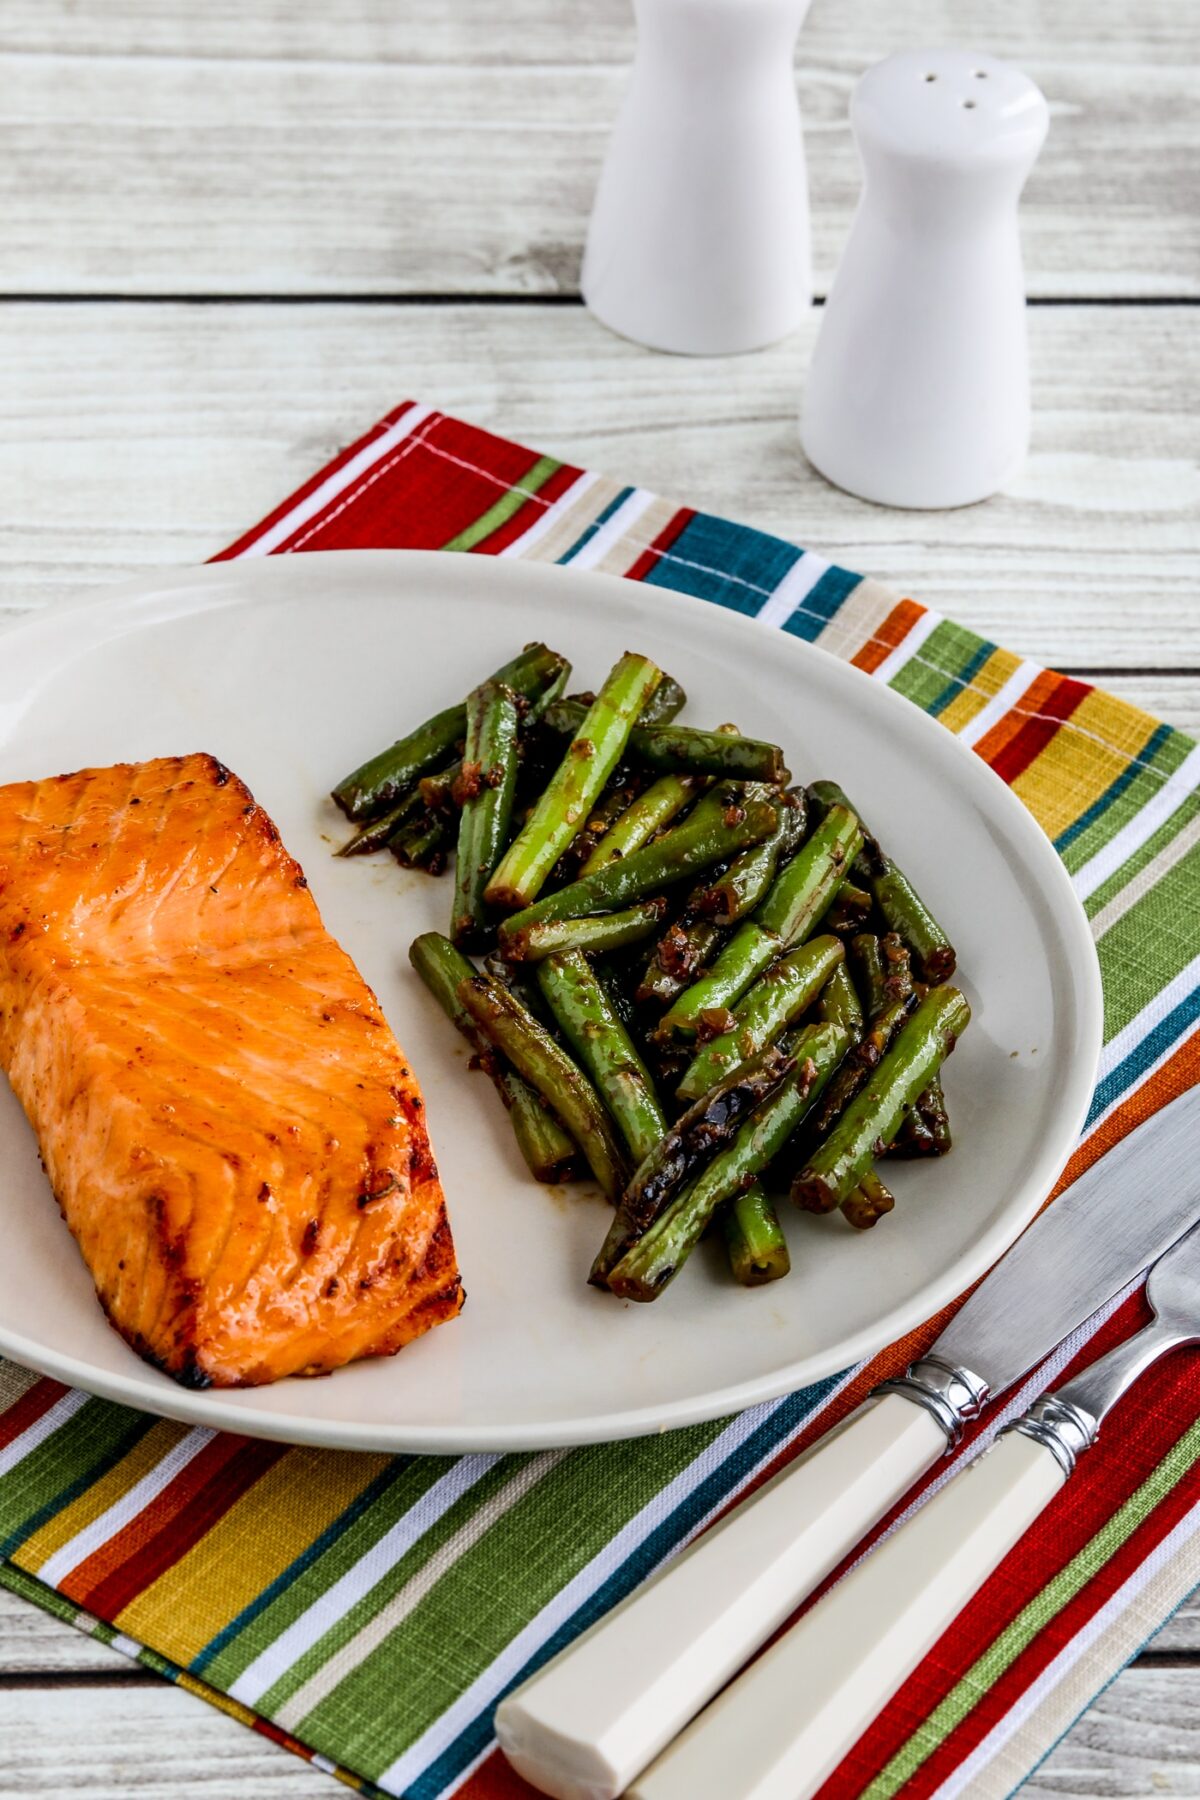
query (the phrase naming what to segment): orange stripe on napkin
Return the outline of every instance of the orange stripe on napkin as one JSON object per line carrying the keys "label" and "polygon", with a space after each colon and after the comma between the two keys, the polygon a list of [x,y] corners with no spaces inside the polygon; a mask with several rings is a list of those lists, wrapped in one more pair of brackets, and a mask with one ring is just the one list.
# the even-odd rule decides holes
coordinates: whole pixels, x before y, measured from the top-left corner
{"label": "orange stripe on napkin", "polygon": [[874,673],[902,642],[927,609],[910,599],[903,599],[893,607],[881,624],[852,659],[853,665],[869,673]]}

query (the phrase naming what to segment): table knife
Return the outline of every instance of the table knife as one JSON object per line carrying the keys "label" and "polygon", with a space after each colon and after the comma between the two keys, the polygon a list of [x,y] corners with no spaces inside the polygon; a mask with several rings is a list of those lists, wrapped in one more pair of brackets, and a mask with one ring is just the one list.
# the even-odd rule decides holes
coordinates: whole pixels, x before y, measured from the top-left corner
{"label": "table knife", "polygon": [[1152,1269],[1146,1290],[1153,1322],[1007,1426],[995,1445],[858,1565],[758,1662],[733,1683],[635,1783],[628,1800],[696,1800],[707,1794],[726,1800],[810,1800],[935,1642],[1068,1480],[1080,1456],[1095,1443],[1104,1418],[1150,1366],[1171,1350],[1200,1341],[1200,1226],[1194,1226]]}
{"label": "table knife", "polygon": [[537,1790],[558,1800],[614,1800],[922,1474],[957,1443],[967,1423],[1168,1247],[1200,1214],[1200,1180],[1194,1149],[1200,1129],[1200,1089],[1194,1089],[1160,1111],[1085,1172],[1025,1233],[979,1286],[923,1359],[880,1387],[844,1422],[502,1702],[495,1716],[498,1740],[509,1761]]}

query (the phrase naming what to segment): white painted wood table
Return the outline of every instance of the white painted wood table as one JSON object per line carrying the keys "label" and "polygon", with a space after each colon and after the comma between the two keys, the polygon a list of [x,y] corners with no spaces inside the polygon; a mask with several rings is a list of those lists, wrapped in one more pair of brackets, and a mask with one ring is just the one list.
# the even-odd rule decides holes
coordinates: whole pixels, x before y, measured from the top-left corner
{"label": "white painted wood table", "polygon": [[[856,182],[845,111],[850,84],[868,63],[900,46],[956,40],[1014,57],[1043,84],[1053,107],[1052,137],[1028,190],[1024,221],[1038,415],[1033,457],[1011,492],[978,509],[919,516],[863,506],[825,487],[798,455],[793,418],[814,329],[767,353],[723,363],[651,356],[595,327],[577,302],[577,272],[585,212],[632,42],[626,0],[204,0],[6,0],[0,15],[0,560],[4,614],[53,605],[143,567],[204,559],[407,392],[551,451],[779,532],[905,587],[1018,650],[1103,683],[1194,732],[1200,731],[1200,469],[1200,216],[1196,75],[1200,15],[1177,0],[903,0],[815,0],[799,63],[811,162],[818,287],[825,288],[848,225]],[[95,1800],[179,1800],[205,1793],[278,1800],[344,1790],[208,1708],[14,1600],[0,1596],[0,1797],[67,1793],[78,1781]],[[1030,1796],[1200,1795],[1200,1608],[1181,1613],[1079,1723],[1023,1791]]]}

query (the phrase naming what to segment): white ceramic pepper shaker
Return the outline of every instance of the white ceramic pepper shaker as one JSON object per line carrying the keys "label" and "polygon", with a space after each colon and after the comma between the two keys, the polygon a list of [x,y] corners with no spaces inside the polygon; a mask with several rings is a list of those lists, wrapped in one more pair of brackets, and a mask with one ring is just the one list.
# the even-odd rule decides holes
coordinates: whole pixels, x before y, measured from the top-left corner
{"label": "white ceramic pepper shaker", "polygon": [[864,192],[827,302],[806,384],[801,438],[809,459],[832,483],[868,500],[905,508],[943,508],[977,502],[1011,479],[1028,450],[1030,411],[1024,287],[1017,223],[1017,200],[1047,133],[1049,108],[1037,85],[1014,67],[991,57],[957,49],[903,51],[869,70],[852,95],[851,120],[863,167]]}
{"label": "white ceramic pepper shaker", "polygon": [[613,330],[655,349],[696,354],[723,354],[759,348],[794,330],[812,301],[807,180],[793,61],[796,42],[810,0],[634,0],[639,35],[631,84],[614,130],[594,202],[582,272],[583,297],[595,315]]}

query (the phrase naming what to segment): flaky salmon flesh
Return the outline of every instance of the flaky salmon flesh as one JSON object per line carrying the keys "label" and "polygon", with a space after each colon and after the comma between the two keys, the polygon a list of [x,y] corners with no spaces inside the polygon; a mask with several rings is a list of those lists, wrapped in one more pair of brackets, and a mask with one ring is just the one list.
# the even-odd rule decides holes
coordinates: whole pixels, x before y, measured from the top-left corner
{"label": "flaky salmon flesh", "polygon": [[37,1135],[48,1179],[111,1322],[136,1352],[188,1386],[250,1386],[389,1353],[460,1311],[463,1290],[418,1084],[375,999],[350,958],[325,929],[303,873],[244,784],[209,755],[195,754],[0,786],[0,1061]]}

